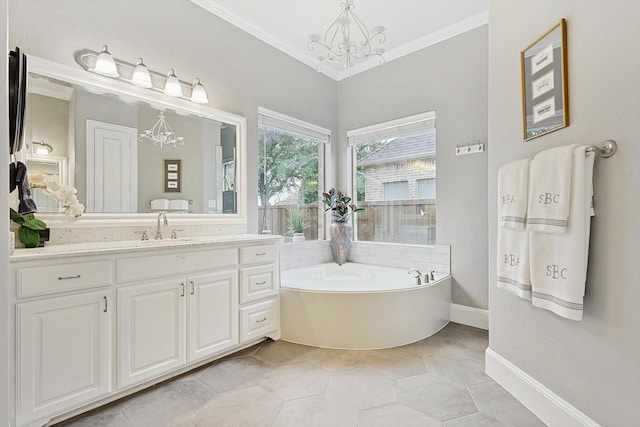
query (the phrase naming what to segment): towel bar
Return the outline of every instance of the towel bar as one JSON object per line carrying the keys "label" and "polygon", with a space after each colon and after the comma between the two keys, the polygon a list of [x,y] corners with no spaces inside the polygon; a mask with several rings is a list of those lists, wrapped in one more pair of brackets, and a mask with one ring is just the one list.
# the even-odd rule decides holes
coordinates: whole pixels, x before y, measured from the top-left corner
{"label": "towel bar", "polygon": [[603,158],[607,158],[612,156],[616,153],[617,149],[617,143],[613,140],[608,140],[603,142],[601,146],[592,146],[587,148],[585,152],[596,152],[599,156]]}

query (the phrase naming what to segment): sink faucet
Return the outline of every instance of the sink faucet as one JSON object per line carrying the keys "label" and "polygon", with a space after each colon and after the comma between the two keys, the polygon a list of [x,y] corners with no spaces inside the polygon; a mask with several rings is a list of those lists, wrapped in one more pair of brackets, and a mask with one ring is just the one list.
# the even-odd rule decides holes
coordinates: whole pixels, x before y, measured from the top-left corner
{"label": "sink faucet", "polygon": [[164,225],[167,226],[168,224],[167,215],[166,217],[166,212],[163,211],[158,214],[157,223],[157,229],[155,237],[155,239],[162,239],[161,229],[161,227],[160,221],[162,217],[164,220]]}
{"label": "sink faucet", "polygon": [[[416,268],[411,268],[406,272],[409,274],[413,273],[417,273],[417,276],[415,276],[416,280],[416,285],[420,286],[421,284],[422,286],[422,273]],[[428,280],[428,275],[427,278]]]}

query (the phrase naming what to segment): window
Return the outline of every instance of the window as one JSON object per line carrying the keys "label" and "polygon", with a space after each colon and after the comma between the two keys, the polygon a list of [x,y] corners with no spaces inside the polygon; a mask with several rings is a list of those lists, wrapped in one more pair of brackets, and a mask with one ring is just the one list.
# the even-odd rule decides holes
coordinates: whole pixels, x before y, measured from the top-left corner
{"label": "window", "polygon": [[366,209],[354,217],[356,240],[382,242],[435,245],[436,145],[435,112],[426,113],[347,132],[353,164],[352,176],[353,192],[357,198],[357,205]]}
{"label": "window", "polygon": [[436,182],[435,178],[429,178],[427,179],[421,179],[417,180],[418,188],[418,199],[436,199]]}
{"label": "window", "polygon": [[404,200],[408,199],[408,181],[400,181],[398,182],[389,182],[383,183],[383,200]]}
{"label": "window", "polygon": [[[308,123],[274,112],[260,108],[258,116],[258,146],[259,150],[258,161],[258,228],[260,233],[276,234],[289,237],[296,233],[303,232],[305,240],[313,240],[324,237],[323,217],[319,211],[319,196],[324,184],[324,166],[325,148],[330,139],[330,131]],[[300,212],[305,220],[301,221],[294,220],[300,218]]]}

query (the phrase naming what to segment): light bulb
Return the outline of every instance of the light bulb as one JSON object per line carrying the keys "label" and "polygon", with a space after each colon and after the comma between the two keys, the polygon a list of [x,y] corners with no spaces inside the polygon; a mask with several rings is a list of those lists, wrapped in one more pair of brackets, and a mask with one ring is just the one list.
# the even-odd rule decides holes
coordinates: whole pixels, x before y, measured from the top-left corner
{"label": "light bulb", "polygon": [[153,86],[150,74],[148,69],[143,62],[142,58],[139,58],[131,80],[134,85],[145,88],[152,88]]}
{"label": "light bulb", "polygon": [[181,86],[179,81],[175,74],[173,69],[170,70],[167,76],[165,85],[164,89],[164,93],[167,95],[177,97],[182,97],[183,95]]}
{"label": "light bulb", "polygon": [[103,49],[97,57],[95,66],[93,71],[99,74],[110,77],[119,77],[116,65],[112,56],[107,49],[107,45],[103,45]]}
{"label": "light bulb", "polygon": [[198,78],[193,81],[192,90],[191,101],[195,103],[204,104],[208,104],[208,98],[206,90],[200,82]]}

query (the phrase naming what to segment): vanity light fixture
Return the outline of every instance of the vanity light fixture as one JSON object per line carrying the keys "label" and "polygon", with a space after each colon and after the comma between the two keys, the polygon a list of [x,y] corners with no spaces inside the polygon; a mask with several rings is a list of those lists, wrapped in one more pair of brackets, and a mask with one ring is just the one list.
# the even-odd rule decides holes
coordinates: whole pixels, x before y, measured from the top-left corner
{"label": "vanity light fixture", "polygon": [[152,88],[153,86],[151,79],[151,76],[147,67],[143,62],[142,58],[139,58],[135,69],[132,76],[131,81],[134,85],[145,88]]}
{"label": "vanity light fixture", "polygon": [[92,72],[119,80],[141,87],[164,93],[170,96],[184,99],[195,103],[204,104],[208,103],[207,91],[197,77],[192,84],[179,80],[172,68],[166,75],[148,69],[140,57],[136,65],[112,57],[105,44],[101,53],[89,50],[83,50],[75,54],[76,62],[87,71]]}
{"label": "vanity light fixture", "polygon": [[37,147],[34,154],[39,155],[48,155],[53,151],[53,147],[51,145],[47,144],[43,141],[41,142],[33,141],[32,144]]}
{"label": "vanity light fixture", "polygon": [[139,142],[151,141],[156,146],[164,147],[162,146],[171,144],[176,149],[177,144],[184,145],[184,138],[177,136],[171,127],[167,122],[163,112],[161,111],[156,124],[149,130],[145,130],[144,133],[139,134]]}
{"label": "vanity light fixture", "polygon": [[182,97],[183,95],[182,89],[179,81],[175,74],[173,69],[171,69],[167,75],[165,84],[164,89],[164,94],[175,97]]}
{"label": "vanity light fixture", "polygon": [[204,104],[208,104],[208,98],[206,90],[200,82],[199,78],[196,78],[193,83],[192,90],[191,101],[195,103]]}
{"label": "vanity light fixture", "polygon": [[102,50],[98,56],[96,60],[95,65],[93,71],[99,74],[110,77],[119,77],[119,73],[116,66],[114,59],[107,49],[107,45],[104,45]]}
{"label": "vanity light fixture", "polygon": [[384,49],[380,48],[373,49],[372,43],[376,42],[381,44],[386,41],[385,28],[381,26],[377,26],[368,31],[366,26],[354,11],[355,7],[353,0],[348,0],[341,3],[342,11],[339,16],[335,19],[326,31],[323,38],[317,34],[310,34],[307,46],[311,52],[318,45],[325,53],[317,57],[318,67],[324,62],[338,63],[344,61],[344,66],[350,77],[352,63],[373,56],[379,57],[380,62],[384,62]]}

